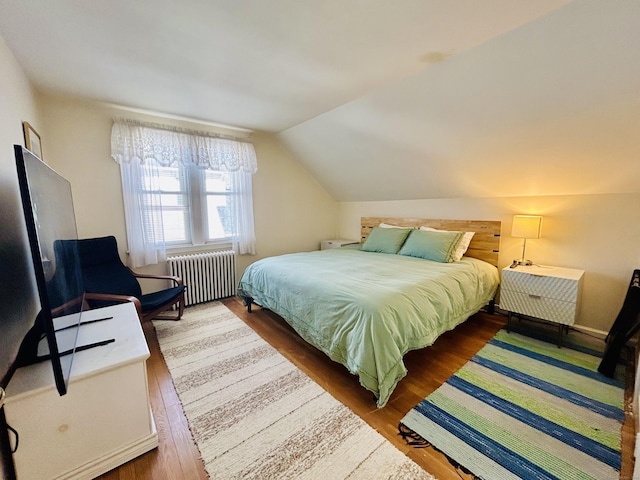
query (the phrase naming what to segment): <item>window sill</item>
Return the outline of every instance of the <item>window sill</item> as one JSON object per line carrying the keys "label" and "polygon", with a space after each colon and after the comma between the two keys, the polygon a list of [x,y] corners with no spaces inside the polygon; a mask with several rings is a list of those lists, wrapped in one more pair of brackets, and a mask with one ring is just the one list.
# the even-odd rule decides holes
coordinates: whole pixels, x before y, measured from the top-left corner
{"label": "window sill", "polygon": [[231,242],[221,242],[219,243],[214,243],[199,245],[188,245],[172,247],[167,247],[166,251],[168,255],[177,255],[193,253],[197,253],[214,251],[221,250],[227,250],[232,249],[233,245]]}

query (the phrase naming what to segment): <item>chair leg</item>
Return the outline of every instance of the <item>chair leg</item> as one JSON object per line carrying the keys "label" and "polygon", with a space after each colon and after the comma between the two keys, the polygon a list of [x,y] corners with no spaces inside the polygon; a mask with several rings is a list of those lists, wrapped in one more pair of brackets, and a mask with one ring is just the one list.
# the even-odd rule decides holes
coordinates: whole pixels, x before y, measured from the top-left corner
{"label": "chair leg", "polygon": [[[147,312],[144,316],[141,317],[141,320],[151,320],[155,319],[160,320],[167,320],[176,321],[180,320],[184,313],[185,305],[184,295],[181,295],[176,303],[170,305],[166,305],[156,310],[151,312]],[[178,310],[177,315],[160,315],[167,311],[170,310],[172,305],[176,305],[177,302]]]}
{"label": "chair leg", "polygon": [[176,320],[180,320],[184,312],[185,304],[184,292],[183,292],[180,297],[178,303],[178,315]]}

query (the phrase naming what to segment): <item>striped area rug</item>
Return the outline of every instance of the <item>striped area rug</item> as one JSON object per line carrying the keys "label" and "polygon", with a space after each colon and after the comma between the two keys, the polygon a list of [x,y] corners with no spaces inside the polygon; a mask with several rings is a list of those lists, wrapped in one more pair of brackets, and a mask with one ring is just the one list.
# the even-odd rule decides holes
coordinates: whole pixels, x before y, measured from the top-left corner
{"label": "striped area rug", "polygon": [[154,321],[159,343],[180,399],[192,433],[210,477],[221,479],[435,479],[407,457],[359,417],[335,399],[260,337],[220,302],[188,308],[180,322]]}
{"label": "striped area rug", "polygon": [[484,479],[618,479],[621,466],[621,430],[624,419],[624,384],[621,378],[610,379],[598,373],[599,357],[564,347],[560,349],[555,345],[503,330],[445,383],[415,407],[401,420],[400,432],[410,443],[430,445],[446,454],[453,463]]}

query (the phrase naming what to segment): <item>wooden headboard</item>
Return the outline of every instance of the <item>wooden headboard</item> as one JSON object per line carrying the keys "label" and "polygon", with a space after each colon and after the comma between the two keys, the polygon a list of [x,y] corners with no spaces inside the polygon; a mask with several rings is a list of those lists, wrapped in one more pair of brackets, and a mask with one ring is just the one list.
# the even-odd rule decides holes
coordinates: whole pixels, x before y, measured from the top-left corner
{"label": "wooden headboard", "polygon": [[465,256],[477,258],[498,267],[498,258],[500,246],[501,222],[497,221],[465,220],[448,220],[380,217],[361,217],[361,242],[364,242],[372,228],[378,226],[383,223],[410,228],[418,228],[422,226],[445,230],[469,232],[475,232]]}

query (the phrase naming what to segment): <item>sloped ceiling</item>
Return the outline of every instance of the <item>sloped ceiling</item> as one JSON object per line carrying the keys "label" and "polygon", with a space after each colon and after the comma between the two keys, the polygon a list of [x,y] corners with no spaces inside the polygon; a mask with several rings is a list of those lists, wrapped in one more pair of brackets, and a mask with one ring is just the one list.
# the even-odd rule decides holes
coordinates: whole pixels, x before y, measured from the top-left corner
{"label": "sloped ceiling", "polygon": [[634,0],[535,0],[407,0],[396,2],[372,0],[213,0],[152,0],[93,2],[78,0],[0,0],[0,33],[37,88],[210,122],[273,132],[337,200],[393,200],[421,198],[572,193],[638,192],[640,171],[635,165],[640,157],[639,40],[640,1]]}
{"label": "sloped ceiling", "polygon": [[581,0],[396,82],[388,85],[281,133],[283,142],[339,200],[348,201],[415,199],[457,197],[479,197],[640,192],[640,1],[603,2]]}

